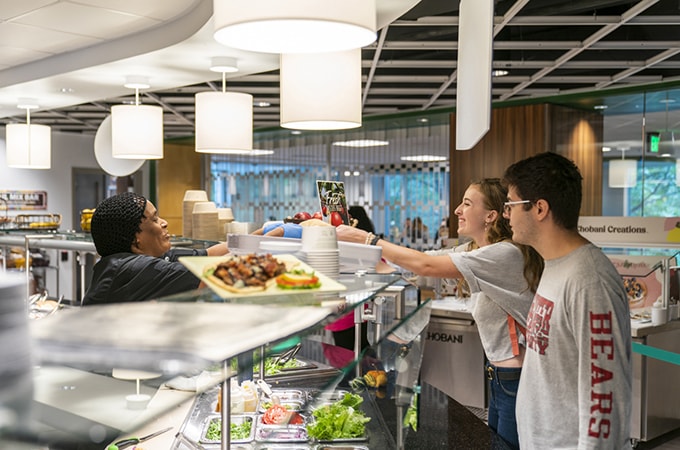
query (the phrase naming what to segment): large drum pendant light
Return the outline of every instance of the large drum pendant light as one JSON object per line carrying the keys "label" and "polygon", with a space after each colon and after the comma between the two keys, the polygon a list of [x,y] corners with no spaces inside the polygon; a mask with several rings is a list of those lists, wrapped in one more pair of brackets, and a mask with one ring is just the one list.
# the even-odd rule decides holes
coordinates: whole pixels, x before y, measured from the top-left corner
{"label": "large drum pendant light", "polygon": [[[222,72],[222,92],[202,92],[195,95],[195,127],[196,131],[195,146],[195,151],[201,153],[232,154],[248,154],[252,152],[253,140],[253,96],[245,93],[226,92],[226,72],[228,67],[236,67],[236,61],[231,58],[213,58],[211,70]],[[229,60],[233,60],[232,66],[225,63]]]}
{"label": "large drum pendant light", "polygon": [[30,123],[30,109],[35,109],[39,106],[33,100],[26,99],[20,101],[18,107],[26,110],[27,124],[8,124],[6,127],[6,158],[7,166],[13,168],[36,169],[51,169],[51,130],[49,126],[34,124]]}
{"label": "large drum pendant light", "polygon": [[361,68],[361,49],[353,49],[348,51],[311,54],[281,54],[280,94],[281,98],[281,126],[285,128],[307,130],[327,130],[356,128],[362,125]]}
{"label": "large drum pendant light", "polygon": [[163,159],[163,111],[161,107],[148,105],[141,105],[139,101],[139,89],[150,87],[144,80],[129,78],[125,86],[135,89],[135,105],[115,105],[111,109],[112,154],[114,158],[129,159]]}
{"label": "large drum pendant light", "polygon": [[306,53],[339,51],[367,46],[376,40],[376,0],[336,0],[330,1],[308,0],[213,0],[214,38],[219,42],[230,47],[251,51],[270,53]]}

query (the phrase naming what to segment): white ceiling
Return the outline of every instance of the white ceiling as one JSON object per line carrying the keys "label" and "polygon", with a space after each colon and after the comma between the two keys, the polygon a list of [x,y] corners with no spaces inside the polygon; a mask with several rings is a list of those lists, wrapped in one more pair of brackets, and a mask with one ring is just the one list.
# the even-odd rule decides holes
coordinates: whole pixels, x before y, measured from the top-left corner
{"label": "white ceiling", "polygon": [[[212,0],[0,0],[0,123],[24,122],[24,112],[16,107],[19,98],[35,98],[40,105],[40,111],[32,113],[32,121],[50,125],[57,131],[93,134],[109,112],[110,106],[130,99],[133,91],[123,87],[126,75],[147,75],[152,88],[144,92],[142,102],[163,105],[166,138],[193,135],[193,95],[197,92],[219,88],[218,76],[208,70],[211,56],[237,56],[241,70],[228,80],[228,89],[252,93],[256,102],[267,101],[271,107],[255,109],[254,124],[256,128],[278,126],[279,99],[278,84],[278,55],[242,52],[217,44],[212,37]],[[597,91],[604,89],[680,81],[679,3],[675,0],[495,0],[494,68],[504,68],[511,73],[493,80],[492,94],[494,102]],[[444,108],[455,106],[458,17],[457,0],[378,0],[380,30],[377,42],[363,49],[363,114],[369,116]],[[632,105],[618,105],[620,111]],[[617,112],[611,107],[606,114]]]}

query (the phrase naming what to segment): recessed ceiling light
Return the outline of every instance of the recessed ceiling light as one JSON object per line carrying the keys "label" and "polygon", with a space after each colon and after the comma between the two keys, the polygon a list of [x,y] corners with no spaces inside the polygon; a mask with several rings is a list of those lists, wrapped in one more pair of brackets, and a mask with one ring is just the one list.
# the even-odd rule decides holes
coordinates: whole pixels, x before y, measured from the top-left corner
{"label": "recessed ceiling light", "polygon": [[402,156],[400,159],[403,161],[428,162],[446,161],[448,159],[443,156],[427,155],[414,155],[412,156]]}
{"label": "recessed ceiling light", "polygon": [[346,176],[350,176],[351,174],[351,172],[349,171],[344,171],[343,175]]}
{"label": "recessed ceiling light", "polygon": [[603,110],[608,108],[608,106],[603,104],[601,105],[595,105],[593,108],[597,110]]}
{"label": "recessed ceiling light", "polygon": [[303,133],[299,130],[292,130],[290,133],[293,135],[300,135]]}
{"label": "recessed ceiling light", "polygon": [[497,70],[492,70],[492,73],[491,73],[493,77],[500,77],[508,75],[510,73],[506,70],[502,69],[495,69]]}
{"label": "recessed ceiling light", "polygon": [[670,153],[664,153],[659,156],[663,157],[670,157],[673,155]]}
{"label": "recessed ceiling light", "polygon": [[74,91],[74,89],[67,87],[65,87],[60,89],[60,92],[65,93],[73,93]]}
{"label": "recessed ceiling light", "polygon": [[364,139],[358,140],[353,140],[333,142],[332,145],[334,146],[353,147],[357,148],[362,147],[385,146],[389,144],[389,142],[380,140]]}
{"label": "recessed ceiling light", "polygon": [[225,150],[221,150],[219,154],[232,155],[258,156],[274,154],[274,150],[259,150],[253,149],[255,150],[239,149],[229,149]]}
{"label": "recessed ceiling light", "polygon": [[606,146],[603,146],[602,148],[602,152],[610,152],[611,150],[611,148]]}
{"label": "recessed ceiling light", "polygon": [[255,102],[254,106],[259,107],[267,107],[271,106],[271,103],[266,101],[257,101],[259,102]]}
{"label": "recessed ceiling light", "polygon": [[353,171],[353,176],[359,176],[360,174],[360,172],[358,171]]}
{"label": "recessed ceiling light", "polygon": [[425,117],[423,117],[418,119],[418,122],[423,123],[428,123],[429,121],[429,119]]}

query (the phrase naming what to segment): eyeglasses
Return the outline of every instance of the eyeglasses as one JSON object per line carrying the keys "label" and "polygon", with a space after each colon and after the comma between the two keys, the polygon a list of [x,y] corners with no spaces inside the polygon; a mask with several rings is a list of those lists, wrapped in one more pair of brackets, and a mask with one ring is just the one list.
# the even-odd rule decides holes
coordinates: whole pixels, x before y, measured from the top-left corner
{"label": "eyeglasses", "polygon": [[533,203],[529,200],[520,200],[518,201],[512,201],[504,202],[503,207],[504,207],[503,211],[505,215],[509,215],[511,211],[513,205],[526,204]]}

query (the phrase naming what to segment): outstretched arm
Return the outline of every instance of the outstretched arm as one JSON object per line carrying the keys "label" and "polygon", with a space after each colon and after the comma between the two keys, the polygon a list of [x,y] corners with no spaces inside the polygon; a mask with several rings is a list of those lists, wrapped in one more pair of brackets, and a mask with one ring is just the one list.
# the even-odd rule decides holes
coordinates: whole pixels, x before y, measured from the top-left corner
{"label": "outstretched arm", "polygon": [[[379,239],[375,245],[382,247],[382,256],[387,260],[399,266],[420,276],[424,276],[446,278],[462,278],[463,276],[448,255],[428,255],[422,252],[393,244],[383,239]],[[336,228],[338,239],[342,241],[353,242],[363,244],[368,244],[369,233],[363,230],[343,225],[341,225]]]}

